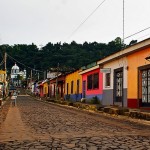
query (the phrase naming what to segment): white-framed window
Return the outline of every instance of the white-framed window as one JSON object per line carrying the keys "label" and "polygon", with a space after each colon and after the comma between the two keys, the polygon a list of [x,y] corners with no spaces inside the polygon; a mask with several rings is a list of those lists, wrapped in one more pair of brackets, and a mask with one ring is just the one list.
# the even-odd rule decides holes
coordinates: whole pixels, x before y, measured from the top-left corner
{"label": "white-framed window", "polygon": [[110,78],[111,74],[110,73],[106,73],[105,76],[105,87],[110,87]]}

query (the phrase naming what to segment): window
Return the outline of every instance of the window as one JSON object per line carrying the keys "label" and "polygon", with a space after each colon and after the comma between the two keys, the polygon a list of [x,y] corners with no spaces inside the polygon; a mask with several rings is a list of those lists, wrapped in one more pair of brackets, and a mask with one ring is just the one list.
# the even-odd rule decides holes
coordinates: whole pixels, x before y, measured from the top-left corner
{"label": "window", "polygon": [[77,81],[77,94],[79,94],[79,83],[80,83],[78,79]]}
{"label": "window", "polygon": [[106,73],[105,76],[105,85],[106,87],[110,86],[110,73]]}
{"label": "window", "polygon": [[87,78],[87,89],[92,89],[92,75],[89,75]]}
{"label": "window", "polygon": [[93,75],[93,87],[94,89],[99,88],[99,74],[97,73]]}
{"label": "window", "polygon": [[88,76],[87,77],[87,88],[88,90],[95,89],[99,88],[99,73],[94,73],[96,74],[92,74]]}
{"label": "window", "polygon": [[71,81],[71,94],[73,94],[73,81]]}

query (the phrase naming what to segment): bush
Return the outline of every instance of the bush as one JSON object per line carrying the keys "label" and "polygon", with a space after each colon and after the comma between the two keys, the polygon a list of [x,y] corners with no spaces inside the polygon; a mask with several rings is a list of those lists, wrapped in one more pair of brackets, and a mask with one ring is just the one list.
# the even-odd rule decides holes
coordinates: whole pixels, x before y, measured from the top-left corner
{"label": "bush", "polygon": [[91,99],[90,103],[93,104],[100,104],[100,102],[97,96],[95,96]]}

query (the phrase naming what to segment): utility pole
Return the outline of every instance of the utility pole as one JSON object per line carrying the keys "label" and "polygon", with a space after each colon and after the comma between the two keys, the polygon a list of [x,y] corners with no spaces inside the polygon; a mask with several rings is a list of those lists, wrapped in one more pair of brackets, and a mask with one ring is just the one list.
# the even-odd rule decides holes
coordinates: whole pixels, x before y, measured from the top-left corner
{"label": "utility pole", "polygon": [[4,77],[4,90],[3,97],[6,97],[6,71],[7,73],[6,66],[6,61],[7,55],[5,51],[4,56],[4,72],[5,70]]}
{"label": "utility pole", "polygon": [[125,9],[124,11],[125,7],[125,5],[124,7],[125,3],[124,0],[123,1],[123,47],[124,45],[124,36],[125,32],[124,34],[125,30],[125,26],[124,28],[125,20]]}
{"label": "utility pole", "polygon": [[44,71],[44,81],[47,77],[45,76],[47,75],[47,71]]}
{"label": "utility pole", "polygon": [[31,75],[30,84],[32,90],[32,68],[31,70]]}
{"label": "utility pole", "polygon": [[59,68],[59,64],[58,62],[57,66],[56,79],[56,101],[58,98],[58,74]]}
{"label": "utility pole", "polygon": [[38,82],[39,80],[39,71],[38,73]]}

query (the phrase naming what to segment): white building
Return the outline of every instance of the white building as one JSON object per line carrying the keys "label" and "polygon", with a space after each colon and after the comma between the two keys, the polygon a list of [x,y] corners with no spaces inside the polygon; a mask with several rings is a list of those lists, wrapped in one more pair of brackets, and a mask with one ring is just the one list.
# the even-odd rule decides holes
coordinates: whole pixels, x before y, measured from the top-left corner
{"label": "white building", "polygon": [[26,79],[26,70],[25,69],[22,71],[20,71],[18,66],[17,66],[15,62],[15,65],[12,67],[11,72],[11,80],[13,85],[16,86],[21,86],[21,80],[20,78],[22,78],[22,80],[25,79]]}

